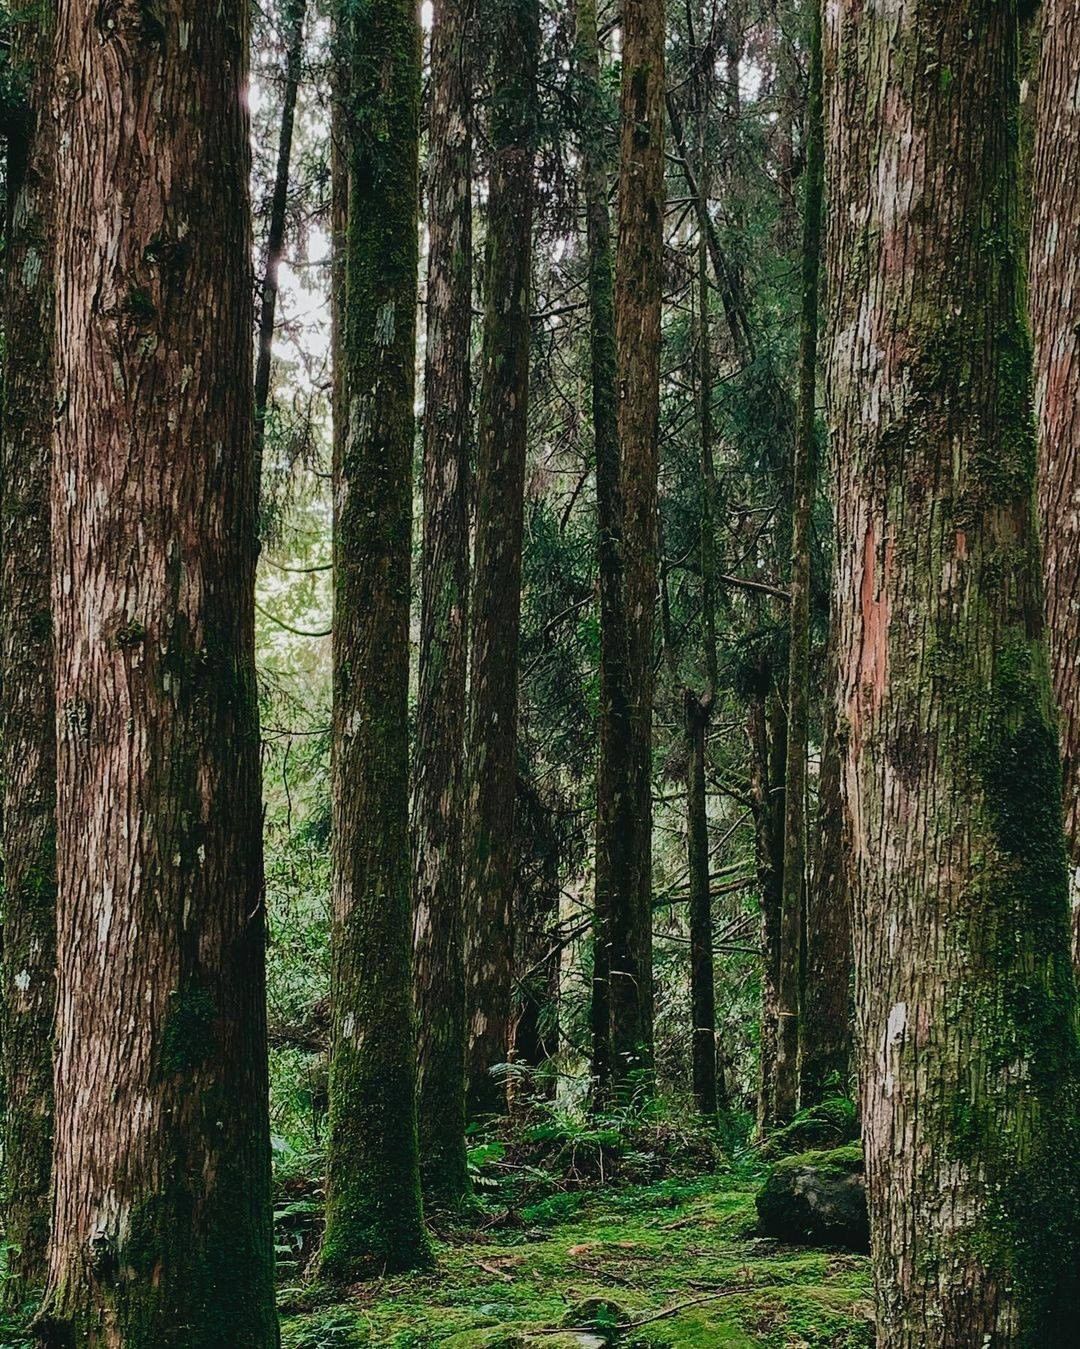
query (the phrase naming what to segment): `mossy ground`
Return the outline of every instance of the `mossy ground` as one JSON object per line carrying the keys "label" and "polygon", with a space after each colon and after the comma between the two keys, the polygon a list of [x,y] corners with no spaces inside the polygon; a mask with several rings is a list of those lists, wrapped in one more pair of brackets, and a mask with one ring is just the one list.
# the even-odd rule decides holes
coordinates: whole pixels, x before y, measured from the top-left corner
{"label": "mossy ground", "polygon": [[[669,1347],[758,1346],[766,1349],[862,1349],[872,1343],[869,1263],[861,1257],[764,1243],[752,1237],[757,1176],[726,1173],[700,1179],[562,1195],[522,1210],[517,1227],[460,1231],[438,1242],[435,1272],[392,1278],[355,1288],[347,1297],[310,1287],[282,1288],[283,1349],[345,1349],[367,1345],[406,1349],[445,1344],[446,1349],[503,1349],[529,1333],[560,1327],[575,1307],[596,1296],[614,1300],[636,1326],[623,1330],[614,1342],[637,1349]],[[684,1302],[691,1304],[654,1321],[646,1319]]]}

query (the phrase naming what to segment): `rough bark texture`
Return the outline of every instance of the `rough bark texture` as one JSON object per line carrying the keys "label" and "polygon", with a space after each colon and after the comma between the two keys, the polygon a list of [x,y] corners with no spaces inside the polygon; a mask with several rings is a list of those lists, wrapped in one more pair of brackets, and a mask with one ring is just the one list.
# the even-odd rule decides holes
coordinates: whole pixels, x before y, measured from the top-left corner
{"label": "rough bark texture", "polygon": [[611,1085],[610,904],[615,875],[611,867],[620,860],[599,845],[602,837],[611,837],[618,827],[611,788],[619,775],[614,771],[615,759],[629,741],[629,718],[625,687],[626,637],[620,598],[622,586],[622,520],[620,500],[612,234],[608,197],[608,167],[604,141],[606,110],[601,84],[595,0],[578,0],[576,42],[581,101],[578,115],[586,209],[592,414],[597,496],[597,547],[601,616],[601,706],[606,710],[600,721],[600,765],[597,782],[597,838],[593,932],[593,983],[591,1004],[592,1072],[598,1096],[603,1097]]}
{"label": "rough bark texture", "polygon": [[53,1233],[49,1285],[38,1330],[52,1344],[132,1349],[277,1345],[270,1222],[259,740],[254,658],[254,483],[252,441],[252,307],[248,126],[243,104],[248,45],[248,6],[235,0],[209,6],[166,0],[154,6],[63,0],[58,7],[53,113],[58,137],[56,263],[56,410],[52,483],[57,742],[58,984]]}
{"label": "rough bark texture", "polygon": [[612,1082],[622,1092],[648,1082],[653,1065],[653,999],[651,913],[653,640],[657,581],[657,505],[659,378],[664,186],[664,0],[627,0],[622,9],[622,64],[619,196],[615,299],[622,572],[618,640],[625,634],[625,663],[617,651],[615,669],[602,669],[610,652],[601,641],[602,674],[597,871],[606,877],[610,892],[606,900]]}
{"label": "rough bark texture", "polygon": [[465,1135],[465,1062],[466,1046],[462,834],[468,638],[470,401],[471,395],[472,259],[471,0],[436,0],[432,40],[428,183],[429,256],[427,286],[426,404],[424,426],[424,524],[418,706],[416,722],[413,817],[415,994],[418,1017],[419,1114],[422,1174],[427,1195],[447,1200],[459,1199],[469,1187]]}
{"label": "rough bark texture", "polygon": [[850,896],[847,881],[846,860],[849,844],[841,780],[841,749],[837,731],[835,642],[831,634],[823,707],[823,733],[818,791],[817,840],[812,877],[807,889],[803,1007],[800,1044],[800,1105],[803,1110],[832,1096],[849,1094],[852,1050],[851,989],[852,965]]}
{"label": "rough bark texture", "polygon": [[905,0],[875,10],[844,0],[827,11],[826,49],[832,297],[830,401],[837,464],[840,707],[845,795],[850,812],[862,1108],[882,1346],[1051,1345],[1074,1339],[1078,1293],[1076,1005],[1070,958],[1060,770],[1045,639],[1034,505],[1035,450],[1030,353],[1017,258],[1017,13],[1013,3]]}
{"label": "rough bark texture", "polygon": [[787,760],[785,778],[784,853],[781,907],[775,1111],[779,1123],[788,1122],[798,1109],[804,898],[806,892],[807,826],[806,818],[810,705],[810,617],[812,513],[816,486],[816,407],[818,312],[823,184],[823,143],[820,8],[814,0],[811,21],[810,56],[805,114],[806,183],[803,210],[800,335],[797,406],[792,469],[792,549],[790,575]]}
{"label": "rough bark texture", "polygon": [[411,963],[407,713],[417,277],[418,138],[420,43],[417,16],[410,0],[376,0],[362,8],[343,2],[336,19],[341,172],[347,174],[338,341],[338,414],[345,419],[335,439],[334,628],[332,1009],[326,1229],[319,1264],[326,1278],[343,1281],[424,1264],[431,1257],[421,1215],[416,1107],[416,1075]]}
{"label": "rough bark texture", "polygon": [[296,105],[302,65],[304,26],[308,0],[283,0],[282,13],[285,42],[285,78],[276,169],[270,206],[265,265],[261,288],[254,387],[256,488],[260,495],[267,412],[269,399],[280,268],[283,257]]}
{"label": "rough bark texture", "polygon": [[1047,0],[1042,7],[1042,52],[1033,179],[1033,221],[1030,252],[1030,307],[1036,351],[1036,396],[1040,437],[1039,505],[1043,529],[1048,638],[1060,717],[1066,836],[1070,859],[1074,962],[1080,971],[1080,187],[1080,5],[1074,0]]}
{"label": "rough bark texture", "polygon": [[52,123],[48,106],[51,71],[52,16],[45,7],[12,24],[9,60],[19,87],[19,107],[8,131],[6,243],[3,318],[5,356],[3,421],[0,430],[0,669],[0,778],[2,782],[3,946],[4,1216],[9,1253],[4,1295],[14,1303],[45,1282],[49,1221],[53,1110],[52,1049],[55,994],[55,735],[51,606],[50,475],[53,404],[52,361],[53,299],[52,270]]}
{"label": "rough bark texture", "polygon": [[468,746],[468,803],[465,852],[465,908],[468,926],[467,1001],[471,1030],[467,1064],[468,1102],[473,1114],[504,1109],[506,1084],[493,1077],[490,1069],[508,1060],[512,1009],[514,820],[523,513],[529,374],[529,312],[534,186],[534,152],[537,130],[536,83],[539,37],[538,0],[498,0],[494,14],[493,99],[490,131],[492,150],[488,203],[485,316],[479,417]]}

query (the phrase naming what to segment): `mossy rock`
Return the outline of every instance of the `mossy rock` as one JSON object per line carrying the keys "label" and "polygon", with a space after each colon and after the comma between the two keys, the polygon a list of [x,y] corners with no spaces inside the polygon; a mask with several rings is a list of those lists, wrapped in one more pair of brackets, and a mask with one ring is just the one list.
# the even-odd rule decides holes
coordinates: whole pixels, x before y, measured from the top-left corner
{"label": "mossy rock", "polygon": [[766,1138],[761,1146],[762,1156],[771,1159],[808,1151],[834,1149],[855,1141],[858,1137],[859,1130],[856,1106],[846,1098],[838,1097],[827,1100],[800,1112],[790,1123],[778,1129]]}
{"label": "mossy rock", "polygon": [[759,1234],[790,1244],[836,1247],[862,1252],[869,1251],[869,1229],[862,1148],[858,1143],[827,1151],[812,1151],[784,1158],[776,1164],[756,1198]]}
{"label": "mossy rock", "polygon": [[574,1305],[567,1311],[562,1323],[564,1327],[598,1331],[601,1337],[609,1337],[615,1333],[618,1326],[628,1321],[629,1313],[619,1303],[608,1297],[602,1296],[592,1296]]}

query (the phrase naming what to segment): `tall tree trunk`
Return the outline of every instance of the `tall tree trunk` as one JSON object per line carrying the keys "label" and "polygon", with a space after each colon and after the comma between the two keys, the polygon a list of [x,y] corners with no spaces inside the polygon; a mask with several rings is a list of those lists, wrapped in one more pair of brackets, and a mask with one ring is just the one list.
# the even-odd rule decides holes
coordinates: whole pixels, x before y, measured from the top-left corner
{"label": "tall tree trunk", "polygon": [[755,829],[755,849],[762,915],[762,990],[758,1111],[758,1131],[766,1134],[776,1122],[775,1097],[780,961],[780,927],[784,842],[783,773],[786,760],[786,724],[780,700],[770,688],[772,676],[763,657],[757,676],[757,687],[749,700],[748,731],[750,750],[750,790]]}
{"label": "tall tree trunk", "polygon": [[103,10],[90,0],[61,0],[58,9],[53,110],[57,134],[56,325],[56,403],[52,484],[57,741],[58,986],[53,1230],[48,1291],[38,1328],[50,1343],[106,1349],[145,1345],[276,1346],[270,1218],[259,736],[254,656],[254,482],[252,444],[252,307],[248,124],[243,108],[248,57],[248,6],[235,0],[199,7],[173,0]]}
{"label": "tall tree trunk", "polygon": [[834,634],[831,630],[822,715],[824,723],[818,793],[817,844],[812,877],[807,889],[804,995],[800,1045],[800,1102],[802,1109],[848,1091],[852,1051],[851,994],[851,918],[846,866],[848,843],[841,777],[841,754],[837,722],[837,667]]}
{"label": "tall tree trunk", "polygon": [[826,11],[832,301],[831,412],[837,464],[840,709],[845,731],[844,789],[850,812],[862,1104],[881,1346],[1051,1345],[1073,1340],[1080,1279],[1078,1059],[1058,750],[1042,616],[1040,562],[1034,515],[1035,436],[1030,394],[1031,362],[1017,262],[1017,12],[1014,4],[908,0],[880,10],[843,0]]}
{"label": "tall tree trunk", "polygon": [[55,737],[51,603],[50,474],[53,407],[53,309],[52,262],[53,205],[52,122],[49,109],[53,19],[44,6],[12,24],[10,58],[12,69],[28,72],[25,98],[8,130],[6,254],[3,303],[4,361],[3,420],[0,429],[0,665],[0,778],[2,782],[3,948],[4,1213],[9,1254],[4,1297],[14,1304],[45,1283],[53,1120],[52,1052],[56,954]]}
{"label": "tall tree trunk", "polygon": [[608,195],[608,166],[605,145],[606,107],[601,85],[595,0],[578,0],[576,46],[581,98],[578,115],[586,209],[592,410],[597,498],[597,548],[601,614],[601,668],[600,769],[597,776],[597,836],[593,933],[593,981],[591,1005],[592,1071],[597,1097],[604,1098],[611,1084],[610,919],[614,875],[608,851],[600,844],[617,826],[612,788],[615,779],[614,760],[629,740],[629,714],[625,686],[626,636],[620,599],[622,588],[622,511],[620,498],[612,239]]}
{"label": "tall tree trunk", "polygon": [[[623,1094],[650,1079],[653,1065],[652,888],[652,726],[654,618],[657,587],[657,536],[658,434],[664,185],[664,0],[626,0],[622,12],[622,79],[620,117],[620,172],[615,297],[622,575],[616,640],[625,633],[625,660],[618,650],[614,668],[601,669],[608,696],[602,699],[599,777],[598,868],[608,879],[609,986],[612,1081]],[[613,652],[602,640],[601,667]]]}
{"label": "tall tree trunk", "polygon": [[781,906],[775,1106],[777,1121],[788,1122],[798,1109],[804,896],[806,891],[807,793],[810,697],[810,617],[812,512],[816,489],[816,410],[818,309],[823,183],[823,131],[821,77],[821,20],[818,0],[811,5],[810,61],[805,114],[806,178],[803,219],[798,397],[793,451],[792,546],[790,581],[787,748],[785,782],[784,853]]}
{"label": "tall tree trunk", "polygon": [[1047,0],[1042,7],[1043,36],[1033,183],[1033,225],[1030,255],[1030,307],[1036,350],[1036,393],[1040,438],[1039,504],[1043,527],[1048,635],[1061,730],[1066,838],[1069,849],[1074,960],[1080,972],[1080,601],[1080,377],[1080,155],[1080,5],[1074,0]]}
{"label": "tall tree trunk", "polygon": [[419,1113],[422,1175],[427,1195],[451,1202],[468,1190],[465,1100],[466,1043],[462,835],[468,633],[472,258],[471,7],[469,0],[436,0],[432,39],[428,182],[429,261],[428,265],[424,440],[424,527],[418,705],[416,723],[413,824],[415,989],[418,1018]]}
{"label": "tall tree trunk", "polygon": [[508,1059],[512,1010],[514,817],[524,484],[528,412],[534,153],[537,131],[537,75],[540,9],[536,0],[497,0],[494,22],[494,85],[491,123],[492,160],[489,185],[486,264],[486,300],[478,438],[476,521],[468,744],[469,793],[465,855],[465,907],[469,929],[466,997],[472,1026],[467,1064],[468,1099],[472,1113],[500,1112],[506,1105],[505,1085],[490,1070]]}
{"label": "tall tree trunk", "polygon": [[285,78],[276,169],[271,201],[264,272],[262,277],[254,387],[256,488],[261,500],[261,484],[277,305],[280,267],[283,257],[295,116],[303,56],[303,39],[307,0],[282,0],[282,18],[285,36]]}
{"label": "tall tree trunk", "polygon": [[700,1113],[708,1117],[716,1114],[723,1083],[717,1072],[713,935],[706,784],[706,751],[709,725],[717,689],[715,523],[716,478],[713,452],[712,377],[708,235],[710,178],[706,135],[711,82],[710,73],[703,69],[710,48],[695,45],[695,98],[700,200],[697,254],[698,305],[697,358],[696,374],[701,464],[699,546],[701,581],[702,638],[706,687],[701,694],[690,688],[684,689],[684,722],[688,749],[687,814],[692,1031],[692,1074],[694,1095]]}
{"label": "tall tree trunk", "polygon": [[341,167],[347,174],[343,270],[344,298],[339,330],[339,413],[346,419],[335,438],[333,809],[332,1011],[326,1229],[319,1262],[324,1276],[341,1281],[423,1265],[431,1258],[421,1212],[417,1127],[414,1013],[412,998],[408,799],[408,712],[411,515],[418,245],[418,127],[421,43],[417,15],[409,0],[377,0],[363,8],[343,3],[336,16]]}

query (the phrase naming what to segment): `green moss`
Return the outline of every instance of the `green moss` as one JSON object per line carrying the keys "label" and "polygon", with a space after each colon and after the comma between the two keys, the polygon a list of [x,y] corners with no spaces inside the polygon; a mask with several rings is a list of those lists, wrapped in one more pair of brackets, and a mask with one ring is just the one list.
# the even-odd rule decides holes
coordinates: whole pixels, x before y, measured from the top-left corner
{"label": "green moss", "polygon": [[165,1020],[160,1061],[162,1074],[168,1075],[189,1072],[196,1068],[213,1053],[217,1008],[209,991],[197,985],[189,985],[171,992]]}

